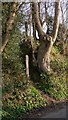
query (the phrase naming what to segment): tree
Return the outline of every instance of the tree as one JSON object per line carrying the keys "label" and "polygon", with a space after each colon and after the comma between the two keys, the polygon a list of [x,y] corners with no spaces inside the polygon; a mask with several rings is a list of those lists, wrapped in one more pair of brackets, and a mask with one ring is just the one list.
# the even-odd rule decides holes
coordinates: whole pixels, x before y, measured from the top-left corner
{"label": "tree", "polygon": [[[12,3],[8,3],[7,6],[9,9],[7,9],[8,14],[4,13],[7,15],[5,17],[8,19],[4,20],[4,16],[3,15],[3,19],[5,22],[3,26],[4,26],[2,32],[2,45],[0,49],[0,53],[1,51],[2,53],[6,45],[7,44],[10,37],[10,33],[12,30],[15,23],[16,14],[17,12],[21,7],[23,3],[22,2],[19,6],[16,2],[10,2]],[[5,9],[4,7],[4,10],[6,13]],[[6,4],[5,2],[4,4]],[[10,11],[10,9],[11,9],[11,10]]]}
{"label": "tree", "polygon": [[34,11],[33,14],[34,19],[35,23],[36,31],[37,29],[39,37],[40,43],[39,50],[38,51],[37,62],[39,70],[41,70],[45,72],[48,71],[50,71],[50,54],[54,43],[55,43],[58,31],[59,26],[59,22],[60,10],[60,0],[56,1],[58,2],[55,2],[55,14],[54,18],[53,31],[51,36],[48,35],[44,32],[39,19],[39,15],[38,10],[37,3],[35,2],[32,3],[32,11]]}

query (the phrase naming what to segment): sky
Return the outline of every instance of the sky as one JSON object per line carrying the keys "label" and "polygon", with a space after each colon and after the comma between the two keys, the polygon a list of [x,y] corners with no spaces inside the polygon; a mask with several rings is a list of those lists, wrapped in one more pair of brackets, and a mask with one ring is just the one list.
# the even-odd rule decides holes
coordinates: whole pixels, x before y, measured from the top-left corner
{"label": "sky", "polygon": [[[33,2],[37,1],[35,2],[42,2],[40,1],[45,2],[52,2],[50,3],[55,2],[55,0],[0,0],[2,2],[14,2],[12,1],[21,2],[30,2],[35,1]],[[64,1],[66,4],[67,0],[60,0],[60,1]],[[59,0],[56,0],[57,3],[58,1]]]}
{"label": "sky", "polygon": [[[67,15],[68,9],[66,13],[65,10],[66,12],[66,6],[67,8],[66,4],[67,0],[62,0],[64,1],[60,0],[63,2],[63,3],[62,7],[63,11],[64,16],[63,14],[65,24],[67,29],[68,29],[68,23],[65,22],[67,22],[67,18],[68,16]],[[24,12],[27,17],[28,13],[29,15],[30,7],[29,4],[25,5],[23,12]],[[50,9],[48,9],[49,16],[50,15],[52,15],[54,18],[54,11],[53,6],[51,7],[50,5]],[[43,31],[46,32],[47,31],[47,27],[45,22],[43,26]],[[41,6],[41,12],[44,13],[44,9],[43,8],[44,2]],[[60,23],[62,23],[62,14],[60,14]],[[51,2],[55,0],[48,0],[49,2],[49,4],[54,4]],[[31,36],[33,32],[32,27],[31,25]],[[38,33],[36,31],[37,39],[38,37]],[[26,4],[29,0],[25,0]],[[30,32],[28,29],[28,34],[29,36]],[[23,31],[22,27],[21,30]],[[41,18],[44,19],[44,17]],[[44,1],[46,0],[41,0]],[[29,25],[28,28],[29,30]],[[38,0],[38,1],[39,1],[40,0]],[[27,20],[28,20],[28,19],[27,18]]]}

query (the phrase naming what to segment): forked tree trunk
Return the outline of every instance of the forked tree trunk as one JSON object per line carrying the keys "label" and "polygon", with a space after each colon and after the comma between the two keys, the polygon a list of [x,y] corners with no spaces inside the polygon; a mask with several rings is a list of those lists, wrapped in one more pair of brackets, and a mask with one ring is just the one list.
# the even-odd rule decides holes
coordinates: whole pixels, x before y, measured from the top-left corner
{"label": "forked tree trunk", "polygon": [[38,32],[39,36],[39,39],[41,43],[40,44],[39,50],[38,51],[37,62],[39,70],[45,72],[50,71],[50,55],[52,47],[56,39],[58,31],[59,26],[59,22],[60,8],[60,0],[57,0],[59,1],[55,2],[55,13],[54,20],[53,31],[52,36],[49,36],[44,33],[39,19],[38,8],[36,3],[34,1],[33,3],[34,17],[35,22],[36,24],[36,28]]}

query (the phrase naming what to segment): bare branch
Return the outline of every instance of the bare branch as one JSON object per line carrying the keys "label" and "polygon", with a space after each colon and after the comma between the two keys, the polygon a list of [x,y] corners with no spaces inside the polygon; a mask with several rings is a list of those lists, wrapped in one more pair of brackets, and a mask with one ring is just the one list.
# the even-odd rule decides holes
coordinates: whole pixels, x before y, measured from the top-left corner
{"label": "bare branch", "polygon": [[53,42],[55,42],[57,35],[59,26],[59,22],[60,12],[60,0],[57,1],[59,2],[55,2],[55,14],[54,18],[53,31],[52,36]]}
{"label": "bare branch", "polygon": [[41,37],[42,38],[45,34],[41,25],[39,18],[38,10],[37,3],[36,2],[32,2],[32,11],[34,18],[35,22],[35,26],[38,32],[40,38]]}

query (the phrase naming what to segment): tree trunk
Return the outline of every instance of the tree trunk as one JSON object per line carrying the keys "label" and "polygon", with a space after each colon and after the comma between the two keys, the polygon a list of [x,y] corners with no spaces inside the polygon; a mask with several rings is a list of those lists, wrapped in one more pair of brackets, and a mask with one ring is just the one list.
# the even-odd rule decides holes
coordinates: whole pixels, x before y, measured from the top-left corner
{"label": "tree trunk", "polygon": [[3,37],[2,42],[2,46],[0,50],[0,52],[4,52],[3,51],[7,43],[10,36],[10,31],[12,31],[13,26],[16,14],[16,3],[15,2],[11,3],[11,5],[12,12],[10,12],[10,13],[7,20],[5,24],[6,24],[5,27],[6,31],[5,29],[5,35]]}
{"label": "tree trunk", "polygon": [[48,71],[49,73],[50,69],[50,53],[53,45],[52,41],[46,41],[45,43],[43,40],[39,48],[38,53],[37,60],[38,66],[40,71],[47,72]]}
{"label": "tree trunk", "polygon": [[3,37],[2,35],[2,45],[0,49],[1,54],[2,53],[4,49],[7,44],[10,37],[10,33],[12,30],[15,23],[16,13],[21,7],[23,3],[21,3],[17,8],[17,3],[16,2],[12,2],[11,5],[11,13],[10,11],[7,21],[6,19],[5,28],[5,32]]}
{"label": "tree trunk", "polygon": [[46,35],[45,32],[44,32],[40,22],[38,10],[37,3],[33,2],[32,5],[33,8],[32,9],[34,14],[33,18],[34,16],[35,24],[37,26],[35,26],[38,32],[40,43],[41,41],[40,46],[38,52],[37,61],[38,67],[40,71],[42,70],[44,72],[50,71],[50,53],[53,45],[56,39],[58,31],[59,26],[59,22],[60,10],[60,0],[58,0],[56,3],[56,0],[55,1],[55,12],[54,21],[53,28],[53,32],[51,36]]}

